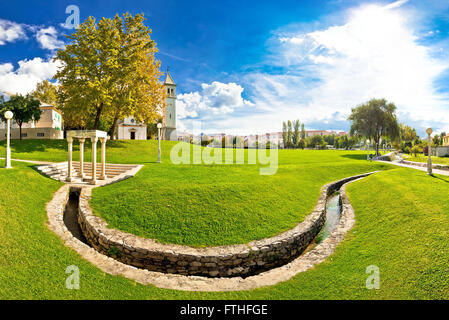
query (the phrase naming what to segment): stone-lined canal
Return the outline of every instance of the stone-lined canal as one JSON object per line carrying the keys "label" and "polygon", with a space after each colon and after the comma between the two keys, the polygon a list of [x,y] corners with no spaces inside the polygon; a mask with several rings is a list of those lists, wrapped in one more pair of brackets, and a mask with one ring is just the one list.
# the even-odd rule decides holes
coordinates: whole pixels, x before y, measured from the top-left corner
{"label": "stone-lined canal", "polygon": [[320,232],[315,239],[315,243],[318,244],[325,240],[332,232],[338,224],[340,219],[341,213],[341,203],[340,194],[336,193],[328,198],[326,205],[326,220],[324,225]]}

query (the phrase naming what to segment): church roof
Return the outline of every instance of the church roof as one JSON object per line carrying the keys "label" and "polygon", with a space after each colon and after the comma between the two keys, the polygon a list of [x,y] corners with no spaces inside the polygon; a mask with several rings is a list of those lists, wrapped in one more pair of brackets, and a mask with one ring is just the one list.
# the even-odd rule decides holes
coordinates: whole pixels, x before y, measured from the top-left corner
{"label": "church roof", "polygon": [[168,70],[167,71],[166,78],[164,82],[164,84],[176,85]]}

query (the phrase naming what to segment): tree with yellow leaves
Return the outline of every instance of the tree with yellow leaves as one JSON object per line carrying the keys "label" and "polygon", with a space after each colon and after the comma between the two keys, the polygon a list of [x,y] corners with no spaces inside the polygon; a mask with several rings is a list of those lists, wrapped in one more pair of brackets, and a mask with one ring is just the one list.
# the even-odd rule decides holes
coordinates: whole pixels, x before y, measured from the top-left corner
{"label": "tree with yellow leaves", "polygon": [[122,118],[132,115],[139,121],[146,122],[152,121],[164,106],[166,93],[159,79],[162,74],[159,70],[160,62],[155,59],[154,55],[157,50],[155,42],[150,38],[151,30],[144,25],[144,16],[139,14],[133,16],[126,12],[122,17],[117,14],[113,19],[103,18],[97,23],[93,17],[89,17],[79,28],[76,32],[67,37],[72,41],[63,49],[58,51],[55,59],[61,60],[62,64],[55,77],[60,83],[59,99],[62,103],[60,107],[69,126],[93,129],[99,129],[101,123],[108,129],[109,134],[113,139],[117,121]]}
{"label": "tree with yellow leaves", "polygon": [[31,93],[32,96],[42,102],[50,104],[57,108],[58,104],[58,100],[57,102],[58,96],[58,89],[56,85],[47,80],[45,80],[37,84],[36,89],[32,92]]}

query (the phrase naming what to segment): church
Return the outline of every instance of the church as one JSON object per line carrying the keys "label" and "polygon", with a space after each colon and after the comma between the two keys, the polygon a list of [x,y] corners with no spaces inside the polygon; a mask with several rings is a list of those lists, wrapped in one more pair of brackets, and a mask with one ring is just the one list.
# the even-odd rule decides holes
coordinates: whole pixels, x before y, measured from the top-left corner
{"label": "church", "polygon": [[[164,83],[164,86],[167,91],[166,107],[163,114],[161,137],[164,140],[171,140],[175,141],[178,140],[176,126],[176,85],[168,69]],[[147,125],[143,123],[138,123],[133,116],[131,116],[119,121],[116,133],[116,138],[120,140],[147,140]]]}

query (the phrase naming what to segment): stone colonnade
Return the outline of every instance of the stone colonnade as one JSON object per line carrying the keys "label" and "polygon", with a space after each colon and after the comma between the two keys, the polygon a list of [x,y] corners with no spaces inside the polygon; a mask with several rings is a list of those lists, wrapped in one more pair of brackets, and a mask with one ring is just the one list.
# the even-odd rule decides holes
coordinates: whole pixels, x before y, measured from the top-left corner
{"label": "stone colonnade", "polygon": [[74,139],[78,139],[80,143],[80,171],[79,176],[81,179],[85,179],[84,164],[84,146],[86,139],[90,139],[92,143],[92,165],[91,172],[92,180],[89,182],[94,186],[97,182],[97,144],[99,140],[102,146],[101,159],[101,173],[99,179],[104,180],[107,178],[106,173],[106,151],[107,133],[102,131],[92,130],[76,130],[67,132],[68,152],[68,174],[66,180],[68,182],[72,182],[74,178],[73,175],[72,156],[73,144]]}

